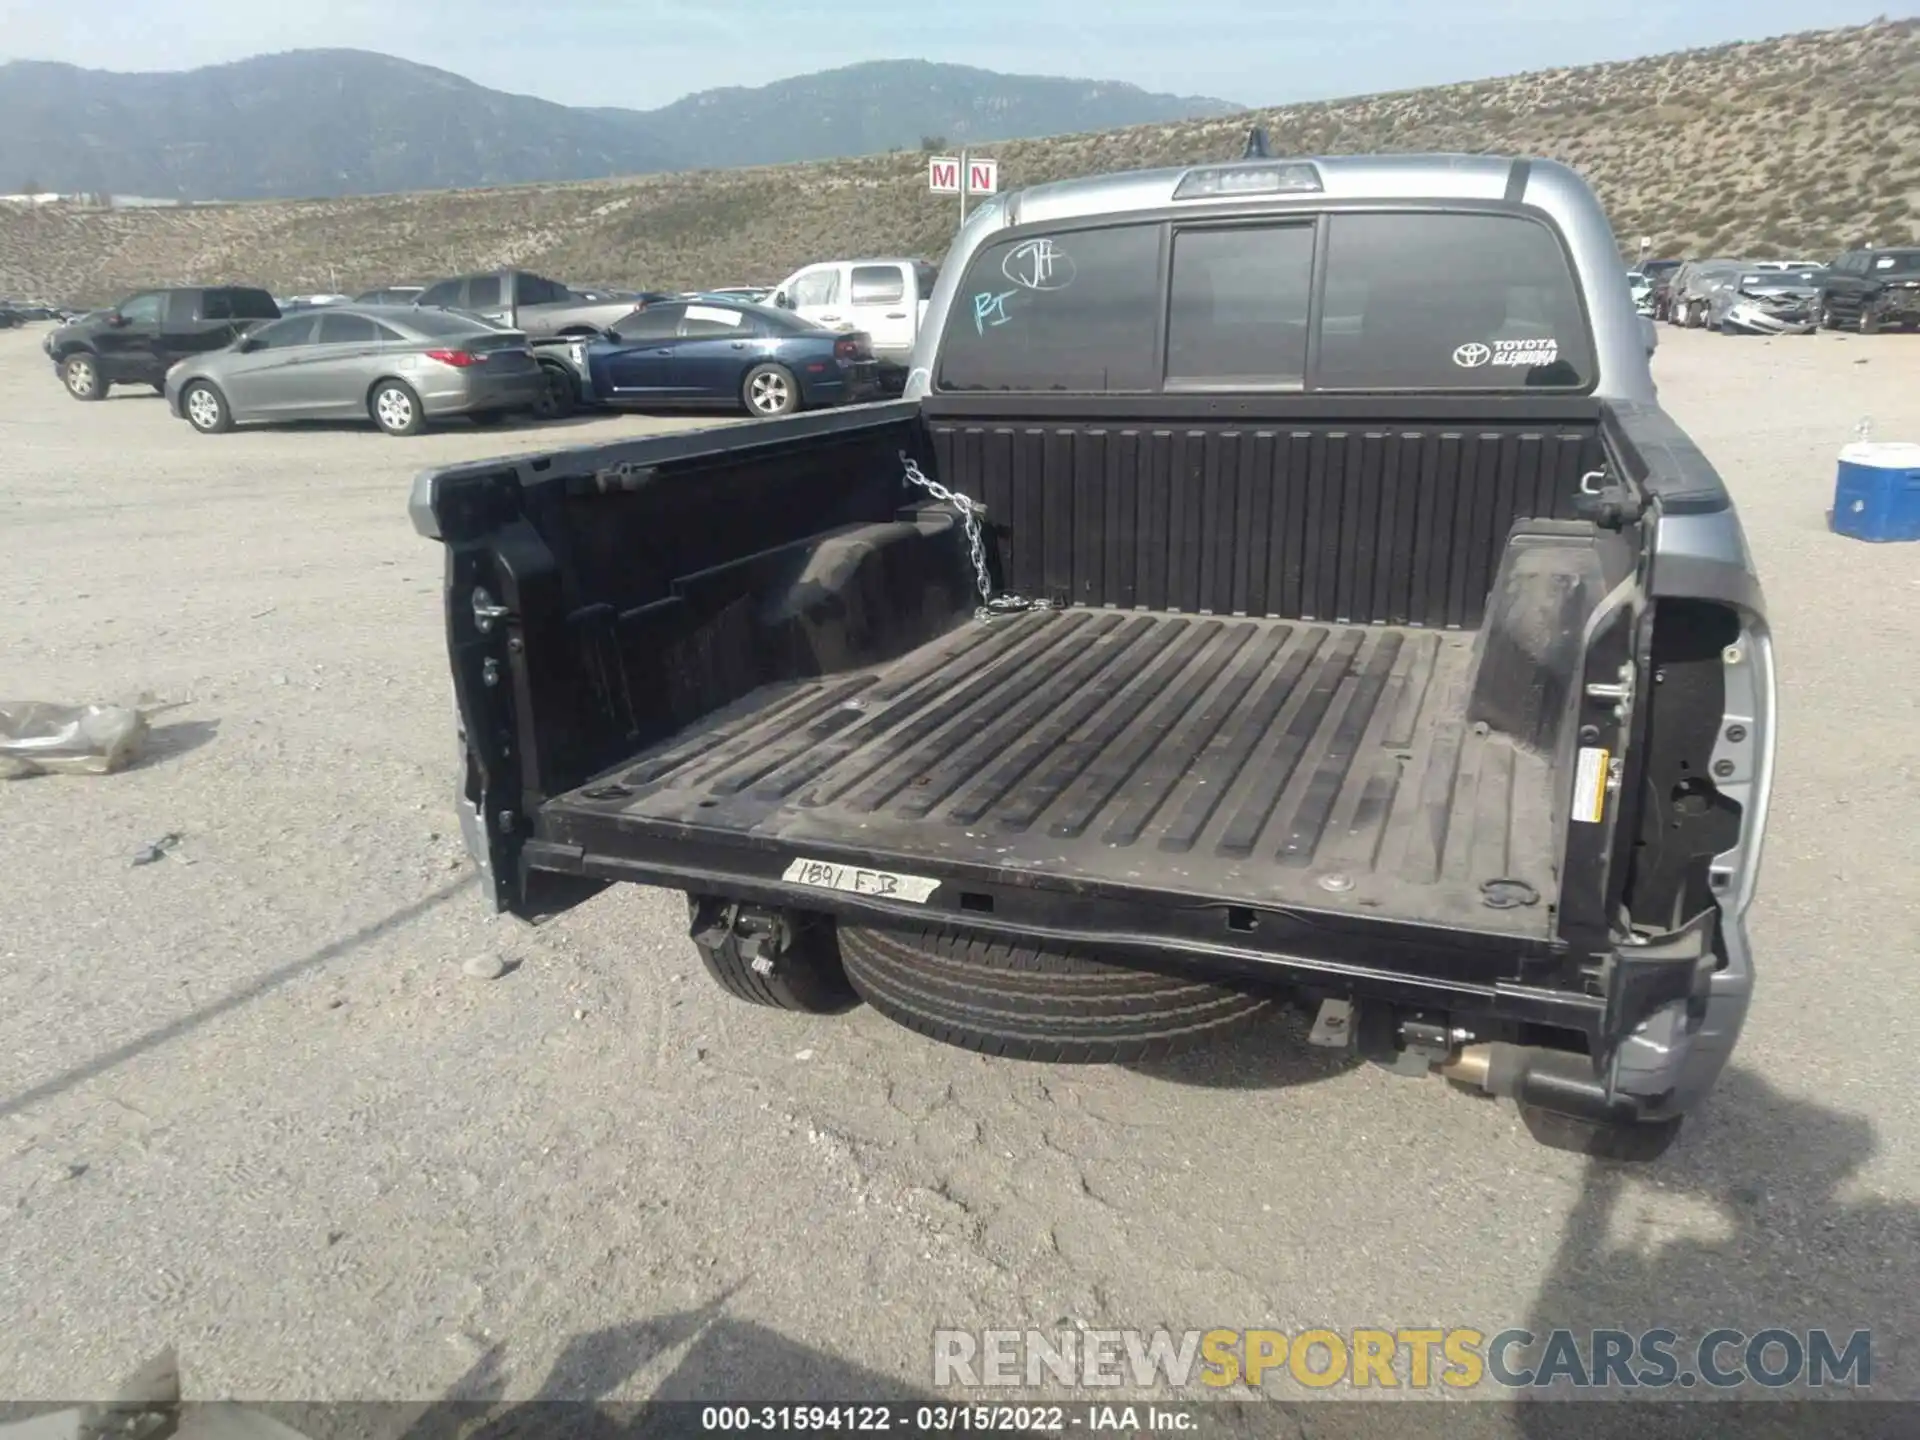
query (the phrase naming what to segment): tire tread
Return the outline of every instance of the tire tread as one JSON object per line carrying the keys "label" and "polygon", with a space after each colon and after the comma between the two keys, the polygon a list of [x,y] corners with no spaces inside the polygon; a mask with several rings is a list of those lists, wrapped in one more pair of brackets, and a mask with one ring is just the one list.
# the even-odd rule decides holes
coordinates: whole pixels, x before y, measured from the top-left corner
{"label": "tire tread", "polygon": [[1117,966],[1074,951],[984,937],[938,925],[893,931],[841,925],[840,952],[853,987],[882,1014],[929,1038],[988,1055],[1062,1063],[1123,1063],[1161,1059],[1235,1033],[1267,1015],[1274,1001],[1209,981]]}

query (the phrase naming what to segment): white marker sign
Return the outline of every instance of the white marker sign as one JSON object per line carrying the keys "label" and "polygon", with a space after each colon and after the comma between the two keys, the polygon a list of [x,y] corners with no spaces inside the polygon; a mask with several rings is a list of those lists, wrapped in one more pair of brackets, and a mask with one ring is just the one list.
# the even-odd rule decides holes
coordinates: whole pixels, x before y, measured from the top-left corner
{"label": "white marker sign", "polygon": [[956,156],[933,156],[928,159],[929,190],[936,194],[961,194],[963,178],[967,195],[986,195],[998,193],[998,160]]}

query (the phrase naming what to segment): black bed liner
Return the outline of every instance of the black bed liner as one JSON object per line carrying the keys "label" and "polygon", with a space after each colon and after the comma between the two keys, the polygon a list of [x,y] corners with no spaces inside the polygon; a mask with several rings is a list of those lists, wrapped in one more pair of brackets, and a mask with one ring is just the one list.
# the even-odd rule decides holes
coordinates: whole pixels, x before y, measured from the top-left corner
{"label": "black bed liner", "polygon": [[[1475,639],[1469,632],[1076,608],[969,623],[889,664],[756,691],[541,809],[543,837],[590,848],[614,826],[627,853],[697,838],[937,876],[942,864],[1045,877],[1044,884],[1115,883],[1245,905],[1319,910],[1532,939],[1549,935],[1556,896],[1553,769],[1547,759],[1466,721]],[[1483,883],[1523,881],[1539,902],[1502,909],[1487,905]]]}

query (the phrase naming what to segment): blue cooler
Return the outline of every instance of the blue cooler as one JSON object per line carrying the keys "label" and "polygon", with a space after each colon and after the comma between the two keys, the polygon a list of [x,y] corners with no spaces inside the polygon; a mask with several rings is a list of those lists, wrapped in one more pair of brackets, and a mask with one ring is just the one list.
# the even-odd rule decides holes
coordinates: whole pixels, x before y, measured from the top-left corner
{"label": "blue cooler", "polygon": [[1904,442],[1861,442],[1848,445],[1840,453],[1834,502],[1830,522],[1833,531],[1859,539],[1878,542],[1920,540],[1920,444]]}

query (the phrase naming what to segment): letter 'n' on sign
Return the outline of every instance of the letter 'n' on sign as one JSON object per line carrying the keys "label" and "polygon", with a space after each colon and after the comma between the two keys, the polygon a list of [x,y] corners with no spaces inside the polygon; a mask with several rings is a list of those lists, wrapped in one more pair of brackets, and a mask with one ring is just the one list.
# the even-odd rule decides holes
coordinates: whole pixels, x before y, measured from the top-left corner
{"label": "letter 'n' on sign", "polygon": [[953,156],[933,156],[928,161],[930,192],[937,194],[958,194],[960,190],[960,160]]}
{"label": "letter 'n' on sign", "polygon": [[975,195],[989,195],[997,192],[997,159],[969,159],[967,167],[967,193]]}

